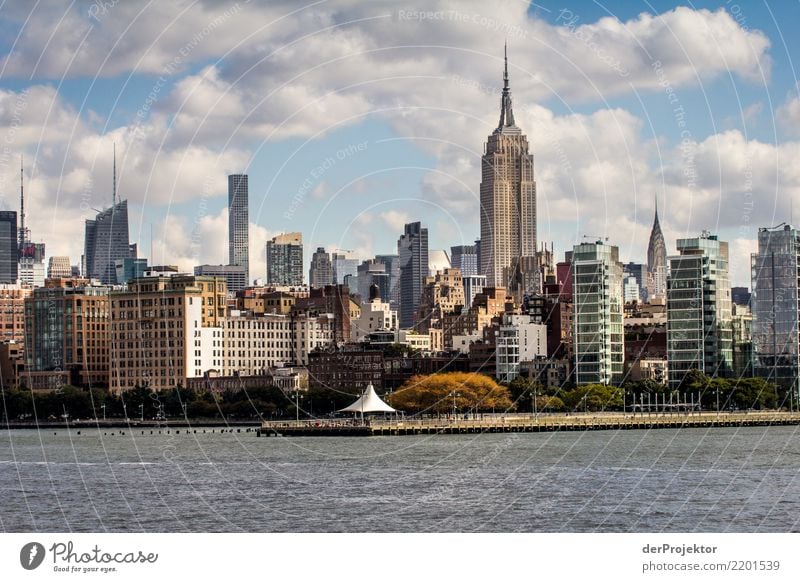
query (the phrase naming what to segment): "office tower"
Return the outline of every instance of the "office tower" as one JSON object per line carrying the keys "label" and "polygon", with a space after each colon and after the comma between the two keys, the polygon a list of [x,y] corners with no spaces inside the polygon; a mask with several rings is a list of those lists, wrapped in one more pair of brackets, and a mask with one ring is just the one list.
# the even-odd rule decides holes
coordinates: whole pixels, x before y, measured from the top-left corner
{"label": "office tower", "polygon": [[72,277],[72,269],[69,256],[51,256],[49,259],[47,273],[47,278],[68,278]]}
{"label": "office tower", "polygon": [[[647,266],[640,263],[629,262],[623,266],[625,278],[632,277],[634,278],[639,290],[639,296],[636,300],[644,304],[648,299],[647,294],[648,272]],[[629,300],[626,296],[626,302]]]}
{"label": "office tower", "polygon": [[389,293],[389,302],[392,310],[399,311],[400,299],[400,263],[398,254],[391,254],[383,255],[376,255],[375,259],[381,262],[385,265],[385,271],[388,275]]}
{"label": "office tower", "polygon": [[536,187],[534,179],[534,162],[527,139],[515,122],[513,114],[506,56],[499,125],[488,138],[481,164],[480,205],[481,245],[480,272],[487,276],[487,286],[510,288],[520,257],[535,255],[537,247],[536,220]]}
{"label": "office tower", "polygon": [[685,376],[691,369],[696,369],[710,376],[728,376],[733,366],[730,287],[728,275],[728,243],[719,241],[716,236],[704,232],[700,237],[677,240],[678,256],[669,257],[669,276],[667,280],[667,350],[669,387],[678,388]]}
{"label": "office tower", "polygon": [[84,261],[84,277],[92,279],[99,279],[103,284],[116,285],[116,261],[130,257],[130,249],[127,200],[117,202],[116,162],[114,153],[112,197],[112,204],[109,209],[99,212],[93,220],[85,220]]}
{"label": "office tower", "polygon": [[469,276],[463,276],[462,280],[464,288],[465,304],[465,310],[469,309],[472,305],[473,300],[477,294],[481,293],[486,285],[486,277],[483,275],[473,275]]}
{"label": "office tower", "polygon": [[313,288],[318,288],[333,284],[333,266],[330,255],[323,247],[318,247],[312,257],[309,272],[309,285]]}
{"label": "office tower", "polygon": [[462,313],[466,302],[462,276],[459,269],[447,268],[431,276],[425,277],[416,322],[416,329],[422,333],[427,333],[432,329],[442,329],[445,314]]}
{"label": "office tower", "polygon": [[377,286],[381,300],[388,303],[390,299],[390,274],[388,273],[386,264],[376,258],[362,261],[357,270],[357,276],[355,279],[355,284],[350,286],[353,291],[360,296],[362,301],[366,301],[370,295],[370,290],[373,285]]}
{"label": "office tower", "polygon": [[[660,226],[656,198],[656,205],[654,221],[650,236],[647,254],[647,279],[646,284],[648,301],[656,297],[664,297],[666,293],[667,265],[667,256],[665,240]],[[642,282],[640,281],[640,287],[642,287]]]}
{"label": "office tower", "polygon": [[18,244],[17,215],[17,211],[0,211],[0,284],[13,284],[17,283],[18,277]]}
{"label": "office tower", "polygon": [[475,245],[460,245],[451,247],[451,264],[452,268],[459,269],[464,277],[478,275],[478,258]]}
{"label": "office tower", "polygon": [[623,298],[623,269],[619,259],[618,247],[598,241],[594,243],[585,243],[574,246],[572,258],[573,316],[574,327],[573,334],[576,384],[580,385],[593,383],[604,384],[617,384],[622,381],[624,361]]}
{"label": "office tower", "polygon": [[415,315],[418,310],[424,279],[428,274],[428,229],[422,227],[420,222],[406,224],[404,228],[404,234],[399,237],[397,246],[400,265],[400,328],[413,328]]}
{"label": "office tower", "polygon": [[69,385],[81,387],[102,388],[108,386],[109,362],[109,323],[108,299],[109,287],[96,285],[86,279],[49,279],[44,287],[36,288],[31,296],[25,299],[25,351],[26,361],[25,380],[32,389],[55,389]]}
{"label": "office tower", "polygon": [[225,278],[227,290],[233,292],[242,291],[247,285],[247,275],[245,266],[235,265],[206,265],[194,266],[194,275],[199,276],[208,276],[221,278]]}
{"label": "office tower", "polygon": [[303,284],[303,251],[302,234],[297,231],[276,236],[266,243],[267,285],[299,286]]}
{"label": "office tower", "polygon": [[234,174],[228,176],[228,212],[229,228],[228,232],[229,242],[229,265],[244,267],[246,286],[249,282],[249,245],[248,174]]}
{"label": "office tower", "polygon": [[752,296],[750,302],[752,310],[752,334],[755,374],[787,388],[794,387],[793,403],[800,402],[797,398],[797,387],[800,381],[798,350],[800,343],[798,309],[800,279],[798,273],[800,249],[800,231],[787,225],[776,229],[760,228],[758,234],[758,253],[751,255],[752,279]]}
{"label": "office tower", "polygon": [[333,280],[334,284],[340,285],[345,283],[345,276],[357,277],[358,260],[349,258],[344,254],[334,252],[332,256]]}

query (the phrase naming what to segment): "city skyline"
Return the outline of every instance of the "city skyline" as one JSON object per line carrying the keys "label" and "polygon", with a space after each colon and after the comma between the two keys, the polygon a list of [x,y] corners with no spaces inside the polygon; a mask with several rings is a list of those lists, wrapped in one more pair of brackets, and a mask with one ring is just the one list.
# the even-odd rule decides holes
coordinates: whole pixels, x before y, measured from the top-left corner
{"label": "city skyline", "polygon": [[[65,24],[87,32],[111,57],[107,63],[82,53],[71,65],[51,57],[71,41],[60,27],[54,32],[53,47],[32,74],[21,75],[41,41],[24,32],[12,55],[8,46],[4,101],[16,131],[7,163],[0,165],[4,209],[14,209],[14,157],[23,152],[31,164],[27,217],[35,241],[47,234],[48,247],[77,263],[82,250],[73,229],[108,201],[112,142],[119,144],[120,193],[129,201],[132,239],[140,242],[140,256],[147,256],[152,223],[156,263],[190,265],[226,263],[225,175],[244,171],[251,177],[251,278],[262,277],[264,242],[280,232],[305,232],[305,271],[314,248],[351,248],[360,260],[390,250],[404,223],[425,218],[431,233],[431,249],[471,243],[478,235],[477,195],[481,140],[494,125],[504,38],[509,38],[509,69],[514,80],[517,124],[527,129],[536,158],[540,210],[539,239],[568,250],[586,234],[618,237],[621,258],[644,263],[655,191],[664,202],[659,214],[669,250],[676,240],[709,229],[731,242],[733,284],[749,280],[749,254],[756,249],[755,225],[791,222],[790,201],[799,190],[787,161],[796,147],[796,93],[785,62],[794,40],[784,48],[771,20],[759,12],[732,14],[723,1],[652,11],[650,17],[622,4],[608,22],[634,32],[639,45],[610,35],[598,23],[603,15],[592,3],[578,3],[569,11],[546,2],[531,6],[503,5],[492,14],[497,29],[445,12],[441,19],[422,20],[413,10],[360,6],[340,12],[324,7],[341,34],[357,32],[365,47],[344,51],[334,63],[312,68],[326,47],[312,39],[299,42],[307,56],[298,59],[290,31],[252,28],[271,8],[246,5],[234,10],[203,7],[152,46],[140,67],[112,48],[125,31],[115,29],[135,7],[117,4],[102,18],[76,10],[66,12]],[[243,30],[267,35],[270,52],[233,51]],[[375,70],[399,73],[412,62],[428,81],[370,79]],[[409,37],[435,39],[444,32],[452,37],[451,47],[412,47]],[[284,88],[290,68],[300,79],[301,96],[290,96]],[[479,4],[466,4],[458,14],[489,16]],[[375,16],[375,22],[346,26],[344,18]],[[151,39],[148,23],[136,24],[137,39]],[[251,65],[256,67],[234,87],[231,76]],[[717,46],[729,47],[731,56],[721,60]],[[608,46],[605,61],[591,47]],[[32,19],[51,17],[43,7]],[[67,81],[57,88],[51,82],[64,76]],[[777,6],[779,22],[788,8]],[[381,27],[381,17],[396,24]],[[582,77],[571,63],[581,63]]]}

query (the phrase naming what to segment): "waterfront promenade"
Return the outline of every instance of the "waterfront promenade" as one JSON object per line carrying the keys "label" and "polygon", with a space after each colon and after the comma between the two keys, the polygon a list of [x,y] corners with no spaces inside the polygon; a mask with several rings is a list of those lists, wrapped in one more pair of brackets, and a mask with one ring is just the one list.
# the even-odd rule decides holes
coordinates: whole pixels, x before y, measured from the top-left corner
{"label": "waterfront promenade", "polygon": [[489,418],[459,418],[447,417],[431,419],[369,419],[363,424],[358,420],[326,420],[318,419],[294,421],[279,421],[263,422],[256,436],[388,436],[411,435],[574,431],[609,430],[638,430],[661,429],[800,425],[800,412],[749,411],[744,412],[644,413],[588,413],[493,416]]}

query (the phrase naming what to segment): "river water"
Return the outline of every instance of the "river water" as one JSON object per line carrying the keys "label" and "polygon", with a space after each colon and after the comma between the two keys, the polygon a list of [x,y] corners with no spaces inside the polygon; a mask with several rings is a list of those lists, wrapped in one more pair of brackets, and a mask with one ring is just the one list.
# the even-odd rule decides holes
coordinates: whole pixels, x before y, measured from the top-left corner
{"label": "river water", "polygon": [[254,432],[207,432],[151,435],[148,431],[117,431],[15,430],[0,432],[0,531],[34,531],[227,532],[231,531],[296,532],[442,532],[465,531],[514,532],[723,532],[800,532],[800,429],[796,427],[702,429],[342,438],[256,438]]}

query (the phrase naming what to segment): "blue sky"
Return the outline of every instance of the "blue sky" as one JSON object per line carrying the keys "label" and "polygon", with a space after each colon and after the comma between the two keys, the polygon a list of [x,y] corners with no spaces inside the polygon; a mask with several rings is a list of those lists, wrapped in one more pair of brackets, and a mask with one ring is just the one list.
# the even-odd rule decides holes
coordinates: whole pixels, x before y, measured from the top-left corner
{"label": "blue sky", "polygon": [[748,284],[748,254],[755,249],[755,227],[787,221],[800,187],[800,172],[794,169],[800,131],[800,109],[793,61],[800,41],[785,26],[800,16],[799,3],[672,2],[500,2],[491,7],[484,2],[359,3],[344,0],[303,5],[293,3],[80,3],[66,8],[54,2],[0,8],[0,88],[3,154],[0,164],[0,206],[16,208],[17,154],[25,154],[33,238],[47,242],[49,255],[68,254],[77,263],[82,247],[82,221],[110,200],[111,144],[117,143],[120,194],[131,201],[133,234],[144,254],[153,254],[156,262],[194,263],[226,261],[225,174],[244,171],[250,174],[251,275],[262,276],[264,240],[279,232],[302,230],[308,259],[315,246],[348,249],[361,258],[393,251],[404,221],[421,220],[429,227],[432,249],[467,243],[478,236],[479,159],[486,137],[497,123],[503,42],[508,41],[514,108],[536,160],[540,242],[553,241],[560,256],[586,234],[608,236],[626,260],[644,260],[656,195],[670,251],[676,239],[710,229],[731,243],[733,283]]}

